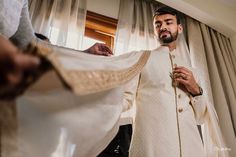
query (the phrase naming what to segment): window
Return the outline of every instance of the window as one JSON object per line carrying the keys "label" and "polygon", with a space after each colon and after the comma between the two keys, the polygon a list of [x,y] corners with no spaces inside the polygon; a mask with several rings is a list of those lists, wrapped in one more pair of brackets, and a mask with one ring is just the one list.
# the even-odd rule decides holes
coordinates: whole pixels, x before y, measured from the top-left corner
{"label": "window", "polygon": [[89,11],[87,11],[85,27],[85,33],[83,37],[82,37],[72,31],[66,32],[67,33],[63,32],[60,34],[60,30],[59,29],[55,27],[51,27],[49,31],[50,33],[50,39],[51,43],[55,45],[55,44],[64,45],[59,43],[66,43],[66,47],[76,49],[78,49],[77,45],[79,44],[76,42],[81,42],[83,38],[82,47],[78,48],[82,50],[89,48],[90,47],[97,42],[106,44],[109,48],[113,49],[114,43],[114,38],[116,30],[117,24],[117,20],[109,17],[105,16]]}
{"label": "window", "polygon": [[116,30],[117,24],[117,20],[109,17],[105,16],[89,11],[87,11],[86,21],[85,36],[83,41],[84,45],[83,44],[83,49],[85,49],[93,45],[94,43],[99,42],[104,43],[109,47],[112,49],[114,45],[114,38]]}

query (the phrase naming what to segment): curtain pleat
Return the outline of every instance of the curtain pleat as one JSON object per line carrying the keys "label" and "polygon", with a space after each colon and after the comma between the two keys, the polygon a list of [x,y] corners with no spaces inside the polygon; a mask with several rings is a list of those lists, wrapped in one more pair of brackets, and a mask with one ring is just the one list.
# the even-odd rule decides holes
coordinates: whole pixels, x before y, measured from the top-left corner
{"label": "curtain pleat", "polygon": [[203,87],[207,93],[209,101],[213,104],[215,108],[219,118],[219,123],[227,145],[227,150],[222,151],[229,151],[231,156],[235,156],[236,152],[235,153],[236,144],[235,133],[236,100],[236,95],[235,91],[236,87],[235,59],[229,39],[214,30],[203,24],[191,18],[187,18],[188,32],[188,38],[191,60],[194,66],[199,70],[202,75],[200,76],[203,83]]}
{"label": "curtain pleat", "polygon": [[152,21],[152,17],[155,10],[159,5],[160,4],[156,2],[151,0],[121,0],[120,3],[120,8],[118,18],[118,22],[116,34],[115,39],[115,47],[114,49],[115,55],[119,55],[124,53],[126,52],[142,50],[150,50],[156,48],[158,43],[156,41],[154,34]]}
{"label": "curtain pleat", "polygon": [[86,0],[46,0],[48,1],[42,0],[29,0],[29,9],[33,27],[37,33],[41,33],[47,36],[50,40],[52,44],[75,49],[81,49],[82,45],[85,27],[86,13],[87,8],[86,4]]}

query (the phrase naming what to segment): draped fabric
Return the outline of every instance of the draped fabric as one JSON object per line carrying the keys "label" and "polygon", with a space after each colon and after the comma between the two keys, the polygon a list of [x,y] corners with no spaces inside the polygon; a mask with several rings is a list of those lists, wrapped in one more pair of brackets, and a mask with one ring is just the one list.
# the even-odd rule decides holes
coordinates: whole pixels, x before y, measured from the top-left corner
{"label": "draped fabric", "polygon": [[236,58],[235,53],[234,53],[229,39],[216,31],[205,25],[191,18],[187,17],[187,32],[191,61],[193,67],[199,69],[201,83],[207,96],[209,103],[214,104],[217,113],[220,126],[226,142],[226,148],[213,148],[216,150],[221,153],[221,152],[228,151],[232,157],[236,155],[236,142],[235,138],[236,116],[236,76],[236,62],[235,64]]}
{"label": "draped fabric", "polygon": [[48,59],[52,63],[54,70],[47,73],[33,86],[29,89],[25,95],[18,99],[17,103],[18,111],[17,117],[18,123],[18,148],[22,157],[42,156],[51,157],[94,157],[106,147],[118,131],[118,122],[122,109],[123,89],[123,85],[139,74],[149,57],[150,52],[135,52],[116,57],[109,57],[90,55],[69,49],[43,44],[37,44],[35,48],[34,44],[28,51],[35,51]]}
{"label": "draped fabric", "polygon": [[157,43],[154,34],[153,30],[152,17],[156,7],[160,4],[156,2],[151,0],[121,0],[120,3],[120,8],[118,18],[118,22],[116,34],[115,39],[115,47],[114,49],[115,55],[119,55],[125,52],[129,52],[135,50],[149,50],[153,49],[157,47]]}
{"label": "draped fabric", "polygon": [[32,24],[36,32],[41,33],[47,36],[53,44],[57,45],[71,48],[76,49],[81,49],[84,32],[85,28],[86,10],[86,0],[46,0],[48,1],[42,0],[29,0],[29,7],[30,17],[32,21]]}

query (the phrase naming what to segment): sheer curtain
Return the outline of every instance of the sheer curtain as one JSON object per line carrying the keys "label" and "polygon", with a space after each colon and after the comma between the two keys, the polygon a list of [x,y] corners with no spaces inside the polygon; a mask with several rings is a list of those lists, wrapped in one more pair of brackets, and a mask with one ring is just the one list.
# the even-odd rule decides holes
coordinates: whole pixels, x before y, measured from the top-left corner
{"label": "sheer curtain", "polygon": [[[114,51],[114,55],[120,55],[129,52],[134,51],[145,50],[149,50],[157,48],[158,44],[154,34],[153,28],[152,17],[156,8],[160,6],[160,4],[154,0],[120,0],[120,4],[119,11],[117,29],[115,38]],[[122,113],[120,121],[120,125],[131,124],[136,110],[135,105],[127,111]]]}
{"label": "sheer curtain", "polygon": [[229,39],[223,35],[214,30],[207,26],[191,18],[187,17],[187,33],[188,38],[190,53],[191,61],[193,66],[198,69],[200,74],[199,76],[202,84],[209,100],[214,106],[218,115],[219,119],[219,123],[228,148],[218,148],[218,151],[228,151],[231,156],[236,156],[236,140],[235,136],[236,118],[236,59],[235,53],[234,53]]}
{"label": "sheer curtain", "polygon": [[75,49],[81,49],[82,45],[82,41],[84,33],[85,28],[86,10],[86,0],[33,0],[29,0],[29,11],[33,26],[36,32],[41,33],[45,35],[50,38],[50,41],[54,44]]}
{"label": "sheer curtain", "polygon": [[160,4],[155,1],[151,0],[121,0],[120,3],[120,7],[118,19],[117,34],[116,32],[114,51],[116,56],[124,53],[136,50],[144,50],[157,48],[157,42],[154,36],[152,20],[152,17],[156,7]]}

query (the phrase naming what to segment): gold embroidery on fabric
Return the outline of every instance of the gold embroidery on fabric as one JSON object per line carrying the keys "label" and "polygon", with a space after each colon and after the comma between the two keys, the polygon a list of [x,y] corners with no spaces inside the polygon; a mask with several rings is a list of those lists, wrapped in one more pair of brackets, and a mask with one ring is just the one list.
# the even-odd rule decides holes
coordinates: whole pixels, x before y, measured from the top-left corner
{"label": "gold embroidery on fabric", "polygon": [[142,54],[137,62],[132,66],[128,68],[120,70],[90,70],[86,71],[78,70],[65,70],[60,63],[57,57],[56,53],[53,53],[53,50],[48,47],[46,47],[43,45],[38,45],[39,52],[38,53],[46,57],[47,57],[47,59],[51,61],[55,68],[62,77],[64,80],[71,88],[75,93],[79,95],[83,95],[102,91],[114,88],[127,82],[137,75],[137,74],[141,72],[142,69],[146,63],[150,55],[150,51],[146,51]]}
{"label": "gold embroidery on fabric", "polygon": [[173,73],[174,67],[173,61],[171,55],[169,51],[169,58],[170,58],[172,73],[171,71],[170,76],[172,79],[172,85],[174,89],[175,97],[176,113],[176,117],[177,129],[178,133],[179,149],[179,157],[182,157],[182,145],[180,131],[179,115],[178,110],[177,94],[177,88],[178,84],[174,79]]}

